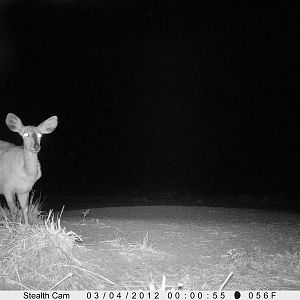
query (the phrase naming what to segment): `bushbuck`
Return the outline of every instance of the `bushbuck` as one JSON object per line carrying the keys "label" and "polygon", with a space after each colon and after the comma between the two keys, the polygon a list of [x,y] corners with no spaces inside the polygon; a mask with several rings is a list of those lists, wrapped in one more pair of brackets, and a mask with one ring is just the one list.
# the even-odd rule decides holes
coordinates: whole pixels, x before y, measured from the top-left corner
{"label": "bushbuck", "polygon": [[53,132],[57,126],[58,120],[56,116],[54,116],[46,120],[36,127],[34,126],[24,126],[19,118],[14,114],[8,112],[6,119],[6,124],[11,131],[16,132],[23,138],[23,146],[18,146],[4,141],[0,141],[0,194],[4,195],[12,216],[16,215],[17,208],[16,203],[16,197],[17,197],[23,213],[25,224],[28,224],[28,205],[29,193],[36,182],[41,176],[41,170],[38,158],[38,154],[41,148],[40,144],[41,140],[42,134],[47,134]]}

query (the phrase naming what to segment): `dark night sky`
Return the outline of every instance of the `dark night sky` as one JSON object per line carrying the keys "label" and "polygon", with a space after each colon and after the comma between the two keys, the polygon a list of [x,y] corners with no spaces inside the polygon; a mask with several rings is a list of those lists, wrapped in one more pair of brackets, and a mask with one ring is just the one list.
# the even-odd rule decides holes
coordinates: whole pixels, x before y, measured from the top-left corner
{"label": "dark night sky", "polygon": [[299,176],[298,127],[299,105],[294,104],[299,100],[295,74],[299,67],[299,53],[296,48],[299,22],[294,8],[285,1],[273,1],[256,5],[256,1],[209,1],[119,1],[115,0],[81,1],[45,0],[41,1],[3,1],[0,8],[0,123],[1,139],[17,143],[20,139],[6,128],[5,119],[7,112],[17,113],[25,125],[34,125],[55,114],[60,119],[57,130],[43,139],[40,157],[44,174],[39,184],[44,193],[95,193],[108,189],[168,189],[215,193],[296,193]]}

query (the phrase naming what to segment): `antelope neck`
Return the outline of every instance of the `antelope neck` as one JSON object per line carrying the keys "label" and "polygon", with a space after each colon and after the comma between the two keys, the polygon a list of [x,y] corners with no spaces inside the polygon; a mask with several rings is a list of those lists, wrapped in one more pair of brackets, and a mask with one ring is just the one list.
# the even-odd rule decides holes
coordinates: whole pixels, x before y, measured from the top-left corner
{"label": "antelope neck", "polygon": [[28,150],[24,146],[24,168],[26,173],[31,176],[36,176],[38,175],[39,165],[38,157],[37,154],[39,153]]}

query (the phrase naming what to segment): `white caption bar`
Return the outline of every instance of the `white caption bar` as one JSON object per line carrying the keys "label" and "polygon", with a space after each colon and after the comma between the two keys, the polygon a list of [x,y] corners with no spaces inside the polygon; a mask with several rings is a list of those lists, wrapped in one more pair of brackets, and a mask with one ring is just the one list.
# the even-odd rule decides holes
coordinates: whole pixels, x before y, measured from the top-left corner
{"label": "white caption bar", "polygon": [[7,300],[41,299],[52,300],[62,299],[65,300],[236,300],[293,300],[300,299],[300,291],[222,291],[186,291],[182,290],[176,291],[177,290],[165,291],[143,291],[138,291],[0,291],[0,299]]}

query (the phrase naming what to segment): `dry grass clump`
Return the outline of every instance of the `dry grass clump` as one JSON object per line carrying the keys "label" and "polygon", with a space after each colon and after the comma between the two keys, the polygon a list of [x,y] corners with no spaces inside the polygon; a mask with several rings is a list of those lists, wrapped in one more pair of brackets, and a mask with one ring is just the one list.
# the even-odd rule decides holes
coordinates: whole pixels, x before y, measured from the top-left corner
{"label": "dry grass clump", "polygon": [[[43,219],[46,215],[46,213],[42,211],[43,201],[40,196],[36,199],[34,192],[32,192],[28,202],[28,214],[29,222],[32,224],[41,224],[43,223]],[[19,205],[17,205],[17,209],[14,216],[12,218],[10,210],[6,207],[2,207],[0,204],[0,222],[3,221],[7,222],[24,223],[24,218],[22,210]]]}
{"label": "dry grass clump", "polygon": [[54,218],[53,211],[50,211],[47,217],[42,218],[40,211],[37,207],[32,207],[35,212],[36,221],[34,225],[24,225],[19,222],[12,222],[10,219],[10,214],[7,209],[1,208],[0,231],[0,290],[22,289],[41,290],[61,289],[66,290],[82,289],[90,287],[97,288],[103,288],[102,282],[105,278],[83,267],[83,264],[78,257],[82,257],[86,249],[77,243],[82,241],[80,236],[72,231],[67,231],[61,227],[61,214]]}
{"label": "dry grass clump", "polygon": [[143,242],[136,242],[130,243],[125,240],[125,238],[119,237],[118,237],[112,241],[108,242],[105,243],[111,243],[114,247],[118,247],[120,250],[120,254],[126,255],[133,254],[133,253],[138,254],[144,257],[152,255],[156,255],[163,256],[166,254],[162,251],[160,251],[156,249],[156,244],[150,244],[149,241],[148,231],[142,241]]}

